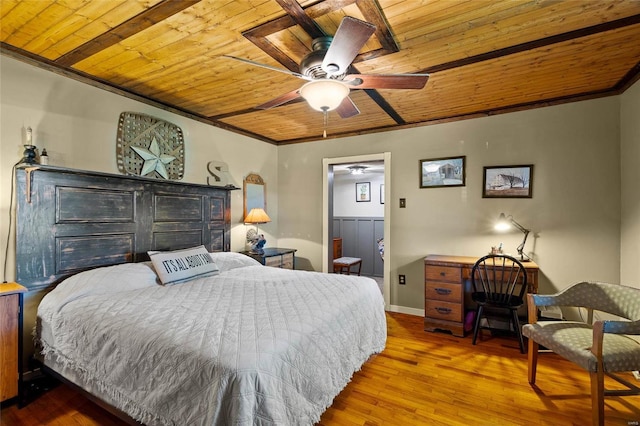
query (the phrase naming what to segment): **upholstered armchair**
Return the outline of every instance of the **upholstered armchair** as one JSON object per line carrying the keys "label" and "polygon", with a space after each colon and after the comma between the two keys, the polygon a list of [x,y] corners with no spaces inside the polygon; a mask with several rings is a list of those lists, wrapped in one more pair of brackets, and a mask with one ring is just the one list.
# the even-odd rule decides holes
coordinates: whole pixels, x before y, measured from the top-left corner
{"label": "upholstered armchair", "polygon": [[[531,384],[535,384],[539,345],[586,369],[590,373],[593,425],[604,425],[604,396],[617,396],[640,395],[640,388],[612,373],[640,370],[640,343],[629,335],[640,335],[640,288],[612,284],[592,282],[580,282],[554,295],[528,294],[528,309],[529,323],[523,327],[523,335],[529,338],[528,347],[528,379]],[[587,321],[538,321],[538,309],[543,306],[587,307]],[[604,375],[608,375],[628,388],[624,390],[607,390],[604,386]],[[624,319],[618,320],[600,320],[593,322],[593,311],[602,311]]]}

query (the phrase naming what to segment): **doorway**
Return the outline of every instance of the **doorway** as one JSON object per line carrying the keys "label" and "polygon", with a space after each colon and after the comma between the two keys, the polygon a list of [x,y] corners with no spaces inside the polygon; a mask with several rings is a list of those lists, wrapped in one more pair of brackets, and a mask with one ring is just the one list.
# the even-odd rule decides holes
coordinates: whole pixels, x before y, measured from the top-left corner
{"label": "doorway", "polygon": [[[391,187],[390,178],[391,153],[385,153],[323,159],[323,272],[330,272],[333,268],[333,247],[334,201],[334,188],[336,173],[343,173],[347,165],[359,165],[382,168],[383,178],[379,180],[380,184],[369,189],[372,200],[383,205],[384,232],[384,252],[382,287],[385,304],[388,308],[390,304],[390,264],[391,258],[390,254],[392,248],[389,230],[390,226],[390,205],[386,200],[390,199],[390,191]],[[372,191],[376,191],[375,196]]]}

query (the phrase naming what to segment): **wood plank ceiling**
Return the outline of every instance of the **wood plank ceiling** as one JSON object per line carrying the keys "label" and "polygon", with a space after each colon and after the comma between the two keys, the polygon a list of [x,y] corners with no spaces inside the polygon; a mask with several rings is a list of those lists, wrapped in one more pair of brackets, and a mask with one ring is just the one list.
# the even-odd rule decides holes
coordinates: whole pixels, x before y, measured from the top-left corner
{"label": "wood plank ceiling", "polygon": [[324,116],[299,99],[272,109],[260,110],[254,107],[302,86],[304,81],[293,76],[225,58],[230,55],[297,72],[300,61],[311,49],[312,38],[334,34],[344,15],[375,23],[376,29],[352,65],[362,74],[430,73],[427,85],[421,90],[352,90],[350,96],[362,113],[345,119],[330,111],[326,128],[329,138],[393,130],[619,94],[640,78],[640,0],[501,0],[337,0],[315,1],[275,0],[25,0],[1,0],[0,5],[1,50],[3,54],[225,129],[276,144],[283,144],[322,139]]}

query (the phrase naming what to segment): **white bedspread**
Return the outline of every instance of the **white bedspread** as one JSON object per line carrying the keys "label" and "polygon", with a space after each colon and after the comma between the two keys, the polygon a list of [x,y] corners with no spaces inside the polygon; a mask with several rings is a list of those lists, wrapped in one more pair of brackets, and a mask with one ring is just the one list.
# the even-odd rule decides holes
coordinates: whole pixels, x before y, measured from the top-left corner
{"label": "white bedspread", "polygon": [[[364,277],[285,270],[258,265],[232,268],[221,266],[222,274],[168,287],[157,285],[152,268],[147,263],[122,265],[88,271],[68,279],[45,297],[38,308],[39,332],[44,355],[107,395],[110,403],[143,423],[153,425],[208,425],[253,424],[302,425],[315,423],[369,356],[382,351],[386,341],[386,323],[382,296],[375,281]],[[233,257],[228,253],[216,262],[223,263]]]}

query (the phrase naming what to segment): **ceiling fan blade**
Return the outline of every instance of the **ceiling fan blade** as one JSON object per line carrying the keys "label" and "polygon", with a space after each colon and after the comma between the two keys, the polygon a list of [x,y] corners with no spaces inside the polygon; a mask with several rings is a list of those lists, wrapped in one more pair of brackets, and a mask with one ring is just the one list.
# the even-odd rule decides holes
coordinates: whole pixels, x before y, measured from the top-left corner
{"label": "ceiling fan blade", "polygon": [[343,99],[342,103],[336,108],[336,112],[339,114],[341,118],[348,118],[359,114],[360,112],[359,110],[352,100],[351,100],[349,96]]}
{"label": "ceiling fan blade", "polygon": [[341,22],[323,60],[321,67],[328,75],[337,75],[345,73],[363,46],[375,31],[375,25],[347,16]]}
{"label": "ceiling fan blade", "polygon": [[264,110],[276,107],[284,104],[294,100],[300,97],[299,88],[284,94],[278,97],[260,105],[256,106],[255,109],[259,109]]}
{"label": "ceiling fan blade", "polygon": [[302,74],[291,71],[287,69],[275,67],[250,60],[229,55],[221,55],[224,57],[245,63],[255,66],[265,68],[270,70],[279,72],[297,77],[309,81],[313,79]]}
{"label": "ceiling fan blade", "polygon": [[423,89],[429,78],[429,74],[350,74],[345,77],[343,81],[351,88],[358,89]]}

